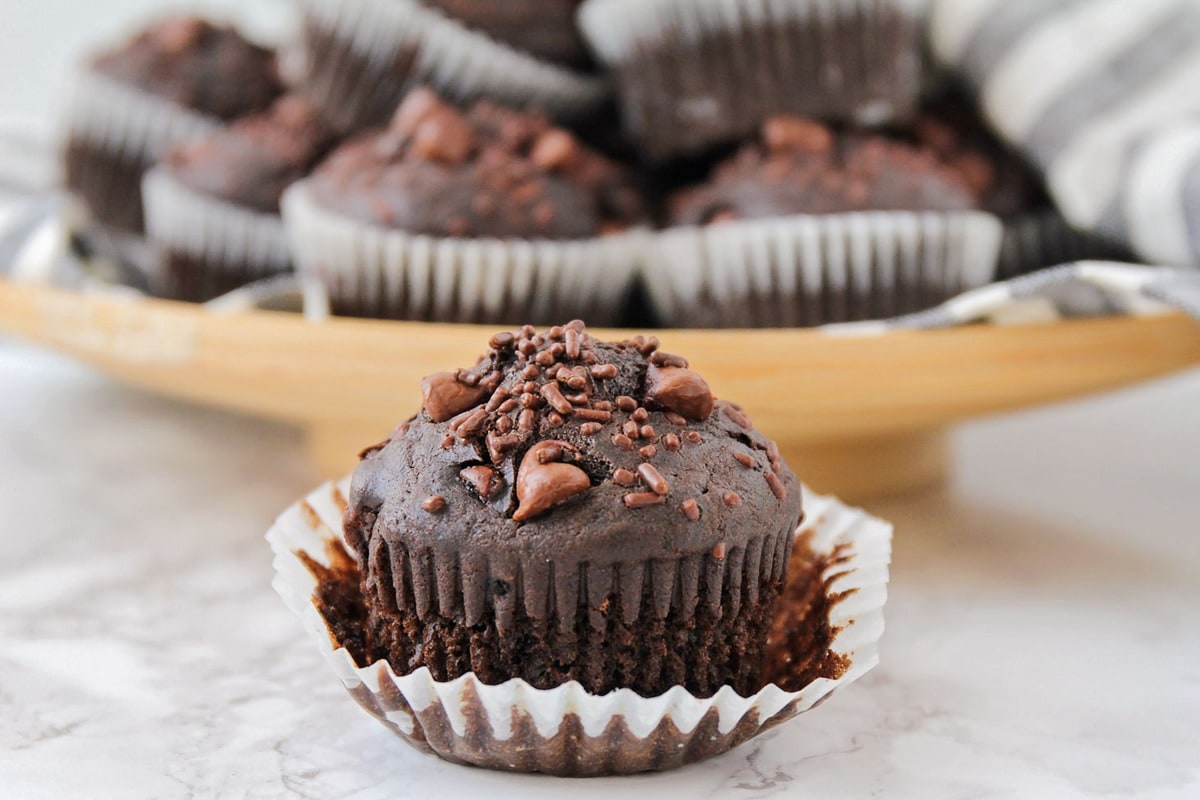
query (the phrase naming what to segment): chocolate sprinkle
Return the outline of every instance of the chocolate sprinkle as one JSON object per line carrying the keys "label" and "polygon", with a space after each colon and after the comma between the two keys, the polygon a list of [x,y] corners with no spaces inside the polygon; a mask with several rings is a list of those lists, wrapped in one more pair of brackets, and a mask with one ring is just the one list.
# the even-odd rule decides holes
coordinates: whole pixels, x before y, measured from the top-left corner
{"label": "chocolate sprinkle", "polygon": [[723,495],[723,501],[726,506],[735,508],[741,505],[742,501],[740,495],[734,492],[728,492]]}
{"label": "chocolate sprinkle", "polygon": [[732,455],[739,463],[748,468],[753,468],[755,464],[754,458],[749,454],[741,452],[737,452]]}
{"label": "chocolate sprinkle", "polygon": [[645,483],[655,494],[664,495],[669,494],[669,483],[653,465],[646,463],[638,465],[638,474]]}
{"label": "chocolate sprinkle", "polygon": [[694,522],[698,522],[701,518],[701,510],[698,503],[693,499],[688,499],[681,504],[680,508],[685,517]]}
{"label": "chocolate sprinkle", "polygon": [[436,514],[440,513],[446,509],[447,503],[444,497],[434,495],[427,498],[421,503],[421,508],[425,511],[432,514]]}
{"label": "chocolate sprinkle", "polygon": [[665,496],[650,492],[626,494],[623,498],[623,502],[625,506],[632,509],[648,507],[665,503]]}

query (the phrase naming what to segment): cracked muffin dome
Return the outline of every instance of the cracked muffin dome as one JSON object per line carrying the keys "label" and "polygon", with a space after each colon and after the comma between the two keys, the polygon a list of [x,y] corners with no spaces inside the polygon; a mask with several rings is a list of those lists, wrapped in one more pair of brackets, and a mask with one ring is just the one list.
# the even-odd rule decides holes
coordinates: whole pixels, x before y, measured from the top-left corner
{"label": "cracked muffin dome", "polygon": [[313,200],[327,211],[386,228],[441,237],[557,240],[586,239],[627,228],[643,219],[642,201],[625,169],[579,142],[570,131],[554,126],[540,113],[510,109],[483,100],[464,113],[427,88],[411,92],[397,110],[388,128],[355,140],[336,150],[307,181]]}
{"label": "cracked muffin dome", "polygon": [[496,335],[476,367],[426,377],[422,410],[384,442],[366,451],[353,479],[344,535],[361,564],[367,617],[365,651],[370,660],[386,659],[401,675],[426,666],[437,680],[450,680],[472,671],[488,685],[519,677],[541,689],[576,680],[594,694],[625,687],[651,697],[677,685],[705,697],[727,684],[745,696],[761,689],[765,642],[801,515],[801,489],[773,443],[756,431],[739,406],[715,399],[708,385],[682,358],[661,352],[654,337],[617,343],[597,342],[575,321],[538,334],[532,327]]}

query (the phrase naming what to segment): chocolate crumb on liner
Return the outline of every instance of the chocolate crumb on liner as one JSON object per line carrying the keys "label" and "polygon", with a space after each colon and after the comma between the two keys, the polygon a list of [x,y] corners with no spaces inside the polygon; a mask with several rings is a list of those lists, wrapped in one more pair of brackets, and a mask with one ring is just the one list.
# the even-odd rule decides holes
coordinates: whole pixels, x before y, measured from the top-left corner
{"label": "chocolate crumb on liner", "polygon": [[929,308],[967,290],[987,285],[995,280],[1002,239],[1002,224],[996,216],[977,211],[943,212],[872,211],[795,216],[673,228],[655,234],[648,240],[642,275],[655,312],[667,327],[717,328],[802,327],[857,320],[879,319]]}
{"label": "chocolate crumb on liner", "polygon": [[283,217],[298,274],[316,279],[328,289],[335,313],[353,316],[446,322],[508,324],[530,320],[538,324],[577,317],[599,326],[619,324],[625,301],[644,252],[647,233],[637,230],[574,241],[507,239],[459,239],[410,234],[327,212],[309,197],[303,180],[285,192],[283,203]]}
{"label": "chocolate crumb on liner", "polygon": [[763,0],[751,3],[734,0],[589,0],[580,8],[579,23],[597,55],[615,74],[616,88],[626,128],[653,161],[696,152],[750,134],[770,115],[786,113],[874,125],[908,116],[916,107],[921,80],[920,44],[923,30],[923,3],[909,0]]}
{"label": "chocolate crumb on liner", "polygon": [[491,98],[513,107],[539,109],[558,119],[569,120],[586,116],[604,103],[608,93],[605,82],[536,58],[488,37],[414,0],[301,0],[307,71],[302,88],[321,107],[332,125],[346,132],[386,123],[405,94],[415,86],[428,85],[461,104],[482,98]]}
{"label": "chocolate crumb on liner", "polygon": [[[351,696],[369,713],[412,746],[453,762],[502,770],[576,776],[624,774],[674,768],[718,755],[816,706],[833,691],[858,679],[878,663],[878,641],[882,635],[892,526],[833,500],[805,491],[809,520],[798,532],[787,583],[768,642],[768,671],[773,681],[746,698],[726,686],[709,698],[698,698],[679,686],[650,699],[623,688],[602,696],[589,694],[575,681],[551,689],[536,689],[519,679],[488,686],[471,673],[449,682],[434,681],[426,667],[399,676],[386,661],[362,665],[354,661],[365,608],[359,585],[359,566],[345,548],[340,535],[349,489],[349,481],[325,485],[284,512],[266,536],[275,554],[274,586],[291,610],[300,617]],[[712,560],[730,557],[713,549]]]}

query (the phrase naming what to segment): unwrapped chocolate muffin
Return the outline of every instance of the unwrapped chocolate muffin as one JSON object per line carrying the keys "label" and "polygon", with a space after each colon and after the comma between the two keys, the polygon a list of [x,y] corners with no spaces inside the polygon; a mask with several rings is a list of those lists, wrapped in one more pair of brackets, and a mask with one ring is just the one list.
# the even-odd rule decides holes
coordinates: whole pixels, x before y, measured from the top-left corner
{"label": "unwrapped chocolate muffin", "polygon": [[594,341],[579,321],[538,334],[532,327],[493,337],[490,350],[474,368],[425,378],[423,410],[385,442],[366,452],[353,480],[344,534],[363,570],[362,589],[367,607],[364,662],[386,659],[400,675],[425,666],[439,682],[471,672],[488,685],[518,677],[541,689],[575,680],[595,695],[623,687],[653,697],[676,685],[706,697],[728,684],[747,697],[763,687],[764,647],[801,514],[801,488],[772,443],[755,430],[739,406],[715,400],[706,382],[679,357],[660,352],[653,338],[611,344]]}
{"label": "unwrapped chocolate muffin", "polygon": [[237,121],[229,127],[176,148],[144,180],[148,239],[160,246],[164,263],[162,294],[170,298],[203,302],[259,279],[292,271],[292,265],[279,208],[284,189],[308,174],[338,140],[308,100],[290,94],[277,101],[268,111]]}
{"label": "unwrapped chocolate muffin", "polygon": [[758,137],[716,168],[707,182],[678,192],[669,202],[669,226],[650,245],[644,275],[656,311],[667,324],[706,327],[788,327],[880,318],[925,308],[993,280],[1000,240],[1000,220],[979,210],[983,194],[972,172],[956,160],[942,160],[934,149],[884,134],[840,130],[798,117],[773,117],[764,124]]}
{"label": "unwrapped chocolate muffin", "polygon": [[66,115],[65,180],[68,188],[84,201],[98,222],[122,232],[141,233],[143,225],[141,179],[152,163],[171,148],[193,137],[214,132],[236,118],[265,109],[283,91],[273,52],[246,41],[236,30],[193,17],[167,18],[136,35],[124,45],[94,57],[75,75]]}
{"label": "unwrapped chocolate muffin", "polygon": [[464,113],[423,88],[408,96],[387,129],[371,133],[338,148],[309,178],[287,191],[283,213],[300,272],[317,277],[328,289],[336,313],[358,316],[462,322],[510,322],[524,318],[540,321],[579,315],[599,324],[616,321],[640,256],[639,235],[627,231],[643,217],[641,201],[628,173],[537,113],[514,111],[483,101]]}

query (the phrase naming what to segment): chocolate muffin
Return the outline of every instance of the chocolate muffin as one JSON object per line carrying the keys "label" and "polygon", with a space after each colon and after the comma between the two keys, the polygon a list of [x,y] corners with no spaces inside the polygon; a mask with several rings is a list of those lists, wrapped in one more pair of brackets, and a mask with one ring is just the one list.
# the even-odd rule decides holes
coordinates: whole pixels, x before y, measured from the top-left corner
{"label": "chocolate muffin", "polygon": [[738,406],[715,400],[706,382],[679,357],[660,352],[653,337],[611,344],[594,341],[578,321],[538,335],[531,326],[491,338],[491,349],[474,368],[425,378],[423,409],[385,442],[368,450],[354,476],[344,535],[363,568],[363,593],[367,603],[366,660],[386,659],[400,675],[426,666],[439,682],[473,671],[487,685],[518,677],[541,689],[574,680],[596,695],[624,687],[653,697],[676,685],[705,697],[727,684],[745,696],[763,687],[764,644],[801,515],[801,488],[772,443],[757,432]]}
{"label": "chocolate muffin", "polygon": [[770,115],[793,114],[871,125],[908,117],[916,108],[921,79],[921,39],[924,22],[920,3],[909,0],[767,0],[751,3],[734,0],[586,0],[578,20],[598,59],[613,72],[627,130],[653,162],[697,154],[751,135]]}
{"label": "chocolate muffin", "polygon": [[806,214],[829,214],[868,210],[953,211],[978,208],[990,178],[979,181],[976,161],[963,158],[942,161],[935,151],[882,135],[858,132],[837,133],[829,126],[808,119],[780,116],[766,121],[758,139],[743,146],[734,157],[717,166],[707,184],[677,193],[670,201],[670,224],[695,225]]}
{"label": "chocolate muffin", "polygon": [[309,101],[293,94],[281,98],[268,111],[241,119],[225,129],[175,148],[145,179],[148,237],[162,247],[165,270],[163,292],[168,298],[204,302],[252,281],[292,270],[280,212],[280,201],[286,188],[309,173],[338,140]]}
{"label": "chocolate muffin", "polygon": [[981,195],[958,163],[941,161],[933,151],[905,140],[876,133],[838,130],[811,120],[776,116],[765,123],[759,136],[714,170],[709,182],[680,191],[669,200],[668,228],[657,235],[648,250],[644,279],[657,317],[669,326],[728,327],[792,327],[881,318],[918,311],[994,279],[1002,227],[995,216],[979,211]]}
{"label": "chocolate muffin", "polygon": [[642,203],[627,172],[536,113],[511,110],[483,101],[464,113],[424,88],[409,95],[387,129],[368,134],[339,148],[306,180],[287,192],[284,214],[301,271],[317,276],[329,288],[336,313],[360,316],[505,323],[524,316],[539,321],[562,317],[565,311],[597,321],[612,320],[629,286],[637,256],[634,237],[620,234],[643,217]]}
{"label": "chocolate muffin", "polygon": [[217,25],[195,17],[166,19],[139,33],[122,46],[94,57],[76,77],[73,95],[67,111],[68,137],[65,156],[66,186],[86,202],[96,220],[122,232],[140,233],[143,225],[140,186],[143,173],[161,154],[187,139],[215,131],[231,120],[266,108],[283,91],[273,52],[248,42],[231,27]]}
{"label": "chocolate muffin", "polygon": [[486,98],[514,107],[538,109],[561,121],[585,118],[605,102],[609,92],[603,79],[572,68],[583,64],[586,56],[571,18],[575,0],[506,0],[502,3],[472,0],[301,0],[305,73],[301,83],[333,125],[345,134],[384,125],[408,91],[427,84],[462,105]]}
{"label": "chocolate muffin", "polygon": [[491,0],[421,0],[427,5],[443,12],[473,29],[481,31],[502,42],[549,61],[575,67],[587,67],[589,59],[588,50],[575,23],[576,11],[583,0],[506,0],[502,4]]}

